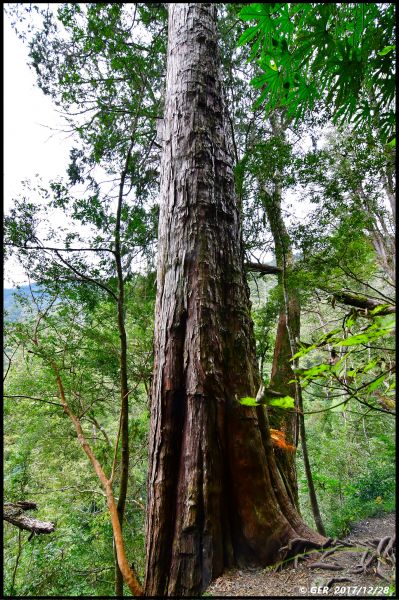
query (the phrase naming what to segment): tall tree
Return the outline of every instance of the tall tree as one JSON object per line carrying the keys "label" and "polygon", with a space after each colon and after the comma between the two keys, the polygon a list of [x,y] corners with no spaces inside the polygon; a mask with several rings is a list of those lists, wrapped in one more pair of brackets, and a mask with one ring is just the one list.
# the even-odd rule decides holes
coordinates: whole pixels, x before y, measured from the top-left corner
{"label": "tall tree", "polygon": [[289,499],[276,466],[265,409],[240,406],[239,397],[256,394],[258,384],[253,333],[247,287],[243,271],[240,217],[235,196],[231,157],[221,90],[216,25],[216,7],[210,4],[169,4],[169,40],[161,173],[161,197],[155,343],[155,360],[151,405],[150,460],[148,494],[146,576],[143,590],[149,595],[189,595],[198,593],[227,566],[237,563],[271,563],[278,558],[280,548],[291,539],[300,537],[322,544],[326,539],[307,528]]}

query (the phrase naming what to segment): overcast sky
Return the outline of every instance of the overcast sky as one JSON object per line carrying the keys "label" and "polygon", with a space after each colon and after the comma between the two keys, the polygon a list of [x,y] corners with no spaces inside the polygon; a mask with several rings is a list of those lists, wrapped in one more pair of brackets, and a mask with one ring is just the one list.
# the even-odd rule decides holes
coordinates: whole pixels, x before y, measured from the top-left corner
{"label": "overcast sky", "polygon": [[[50,128],[62,128],[62,118],[56,112],[50,98],[45,96],[35,84],[35,73],[27,66],[28,50],[26,46],[17,36],[11,26],[7,15],[4,15],[4,54],[4,156],[3,169],[4,209],[6,214],[12,205],[13,199],[22,190],[21,181],[25,179],[32,179],[39,173],[44,182],[64,174],[72,141],[63,133],[56,133]],[[6,267],[4,286],[11,287],[16,283],[23,283],[20,272],[15,265]]]}

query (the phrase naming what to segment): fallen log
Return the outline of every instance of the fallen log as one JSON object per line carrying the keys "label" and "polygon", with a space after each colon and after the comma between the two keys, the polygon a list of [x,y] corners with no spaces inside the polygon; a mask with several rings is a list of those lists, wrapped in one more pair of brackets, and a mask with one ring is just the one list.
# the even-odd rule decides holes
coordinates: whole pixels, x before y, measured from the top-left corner
{"label": "fallen log", "polygon": [[244,265],[246,271],[248,271],[257,272],[261,274],[272,274],[276,275],[280,273],[281,269],[280,268],[276,266],[263,263],[249,262]]}
{"label": "fallen log", "polygon": [[51,522],[43,521],[33,518],[25,514],[24,510],[37,510],[37,506],[35,502],[20,501],[15,503],[7,502],[3,502],[3,519],[13,525],[23,530],[29,531],[33,534],[47,534],[52,533],[55,529],[55,524]]}
{"label": "fallen log", "polygon": [[377,307],[381,307],[378,313],[380,316],[395,313],[396,309],[395,305],[386,304],[383,300],[377,300],[369,298],[360,294],[356,294],[347,292],[334,292],[332,295],[335,301],[340,303],[358,308],[369,311],[376,309]]}

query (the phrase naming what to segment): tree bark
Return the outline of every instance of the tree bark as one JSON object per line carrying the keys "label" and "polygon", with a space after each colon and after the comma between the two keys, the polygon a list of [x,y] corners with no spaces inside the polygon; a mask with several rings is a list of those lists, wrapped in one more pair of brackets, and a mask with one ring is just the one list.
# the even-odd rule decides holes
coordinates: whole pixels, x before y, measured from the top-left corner
{"label": "tree bark", "polygon": [[[120,179],[114,236],[115,250],[114,254],[118,285],[117,302],[117,319],[120,342],[119,356],[120,376],[120,394],[121,398],[120,419],[120,432],[121,448],[119,494],[117,505],[117,511],[121,529],[123,529],[128,482],[129,470],[129,426],[128,422],[129,414],[129,398],[127,356],[127,337],[125,323],[125,287],[121,254],[121,220],[125,182],[128,171],[128,165],[134,143],[134,138],[137,120],[136,116],[136,122],[133,127],[131,142],[126,156],[125,163]],[[118,561],[116,544],[114,539],[115,585],[115,595],[123,598],[123,575],[119,566]]]}
{"label": "tree bark", "polygon": [[322,543],[326,540],[308,528],[301,520],[285,491],[275,463],[265,409],[240,406],[238,398],[256,394],[258,380],[248,290],[244,275],[240,220],[234,189],[231,150],[227,145],[219,70],[216,24],[216,6],[211,4],[169,4],[169,32],[167,78],[161,173],[161,197],[155,338],[155,358],[151,404],[150,457],[148,493],[145,595],[184,596],[199,594],[228,566],[235,564],[268,564],[278,559],[279,548],[292,538],[300,536]]}

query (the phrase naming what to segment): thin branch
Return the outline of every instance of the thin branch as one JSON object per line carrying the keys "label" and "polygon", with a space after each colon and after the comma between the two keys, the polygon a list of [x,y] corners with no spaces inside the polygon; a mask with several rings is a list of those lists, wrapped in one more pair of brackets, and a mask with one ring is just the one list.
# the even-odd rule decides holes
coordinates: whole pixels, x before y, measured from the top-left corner
{"label": "thin branch", "polygon": [[12,243],[10,242],[5,242],[4,245],[19,248],[26,250],[47,250],[57,252],[109,252],[114,254],[114,249],[100,247],[96,248],[61,248],[42,246],[43,245],[37,246],[30,246]]}
{"label": "thin branch", "polygon": [[113,460],[110,478],[109,477],[110,484],[112,484],[114,477],[116,465],[117,455],[117,451],[119,443],[122,421],[122,411],[120,412],[119,425],[116,440]]}
{"label": "thin branch", "polygon": [[68,262],[59,255],[58,251],[55,251],[56,254],[61,261],[63,263],[80,278],[85,281],[90,282],[96,285],[104,290],[108,293],[113,297],[115,301],[118,301],[118,297],[109,287],[94,279],[85,275],[80,272]]}
{"label": "thin branch", "polygon": [[43,402],[44,403],[58,406],[62,407],[64,406],[60,403],[54,402],[31,396],[18,394],[18,395],[3,394],[4,399],[5,398],[20,398],[27,399],[35,401]]}

